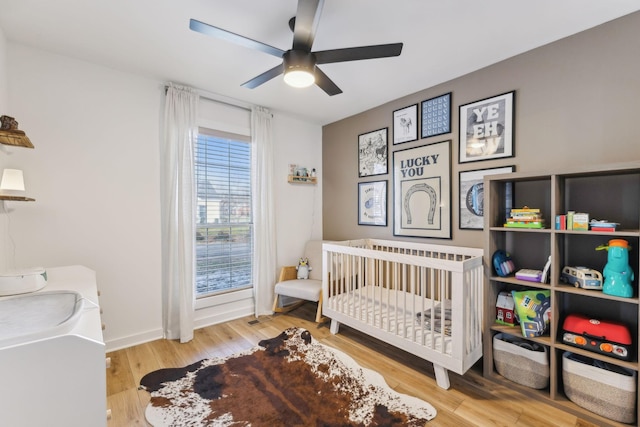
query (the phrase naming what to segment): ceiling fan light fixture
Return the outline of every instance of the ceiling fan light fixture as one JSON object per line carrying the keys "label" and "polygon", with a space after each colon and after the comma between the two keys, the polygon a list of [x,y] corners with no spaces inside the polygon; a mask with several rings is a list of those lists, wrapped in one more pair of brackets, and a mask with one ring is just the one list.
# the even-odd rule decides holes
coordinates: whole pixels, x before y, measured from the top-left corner
{"label": "ceiling fan light fixture", "polygon": [[290,86],[298,88],[302,88],[310,86],[315,83],[315,59],[314,55],[310,53],[291,50],[287,52],[283,55],[284,81]]}
{"label": "ceiling fan light fixture", "polygon": [[290,70],[285,73],[284,77],[284,81],[290,86],[298,88],[303,88],[311,86],[315,81],[315,77],[310,71],[306,70]]}

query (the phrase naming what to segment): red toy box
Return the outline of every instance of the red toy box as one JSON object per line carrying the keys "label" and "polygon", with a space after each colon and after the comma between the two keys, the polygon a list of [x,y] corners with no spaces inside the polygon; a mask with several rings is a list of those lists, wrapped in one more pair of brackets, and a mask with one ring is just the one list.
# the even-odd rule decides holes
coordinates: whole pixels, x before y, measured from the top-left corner
{"label": "red toy box", "polygon": [[624,360],[629,360],[631,357],[631,335],[628,328],[623,324],[611,321],[594,319],[583,315],[573,314],[567,316],[563,324],[563,335],[562,339],[564,343],[580,348]]}

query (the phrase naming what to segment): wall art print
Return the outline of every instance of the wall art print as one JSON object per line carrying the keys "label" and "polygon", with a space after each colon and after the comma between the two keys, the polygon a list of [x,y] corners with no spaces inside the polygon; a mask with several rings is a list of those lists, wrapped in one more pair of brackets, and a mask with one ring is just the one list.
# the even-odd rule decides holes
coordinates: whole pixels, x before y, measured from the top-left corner
{"label": "wall art print", "polygon": [[460,106],[459,119],[459,163],[510,157],[514,157],[514,106],[515,90],[507,93]]}
{"label": "wall art print", "polygon": [[393,144],[398,144],[418,140],[418,104],[416,104],[397,110],[393,111]]}
{"label": "wall art print", "polygon": [[484,225],[484,187],[483,182],[484,176],[507,173],[511,173],[515,171],[515,166],[506,166],[497,168],[477,170],[459,172],[459,205],[460,209],[459,216],[459,229],[469,229],[482,230]]}
{"label": "wall art print", "polygon": [[422,102],[422,138],[426,138],[444,134],[451,132],[451,92],[423,101]]}
{"label": "wall art print", "polygon": [[394,202],[394,235],[401,236],[426,237],[451,239],[451,140],[441,142],[393,152]]}
{"label": "wall art print", "polygon": [[387,154],[388,128],[381,129],[358,135],[358,141],[359,177],[363,177],[384,174],[388,173],[388,156]]}
{"label": "wall art print", "polygon": [[383,181],[365,182],[358,183],[358,201],[359,205],[358,214],[358,224],[362,225],[387,226],[387,180]]}

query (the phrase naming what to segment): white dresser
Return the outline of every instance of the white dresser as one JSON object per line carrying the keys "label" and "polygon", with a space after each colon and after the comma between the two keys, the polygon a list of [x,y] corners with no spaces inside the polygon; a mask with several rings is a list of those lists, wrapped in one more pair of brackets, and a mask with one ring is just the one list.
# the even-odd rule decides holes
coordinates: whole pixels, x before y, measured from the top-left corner
{"label": "white dresser", "polygon": [[107,425],[106,410],[106,369],[105,352],[95,272],[83,266],[46,268],[48,283],[40,292],[59,290],[71,290],[80,293],[86,300],[79,319],[70,331],[0,349],[0,426],[29,427],[99,427]]}

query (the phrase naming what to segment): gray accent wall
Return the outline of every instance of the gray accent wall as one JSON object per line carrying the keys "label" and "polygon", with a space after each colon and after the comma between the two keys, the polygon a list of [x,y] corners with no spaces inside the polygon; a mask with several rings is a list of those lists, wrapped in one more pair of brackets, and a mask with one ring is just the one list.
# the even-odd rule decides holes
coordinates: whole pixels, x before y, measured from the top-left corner
{"label": "gray accent wall", "polygon": [[[444,83],[407,96],[323,127],[323,239],[340,240],[367,237],[397,240],[412,240],[438,244],[483,247],[483,231],[459,229],[459,204],[458,200],[459,172],[512,165],[520,172],[533,172],[640,160],[640,12],[637,12]],[[438,142],[451,139],[452,239],[413,238],[393,235],[393,200],[392,151]],[[508,92],[515,90],[515,157],[458,164],[458,106]],[[392,144],[393,127],[392,116],[393,111],[452,91],[452,133],[396,145]],[[389,127],[389,174],[358,178],[358,134]],[[388,222],[386,227],[358,225],[358,182],[388,180]],[[402,70],[398,70],[398,78],[402,78]]]}

